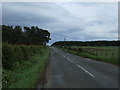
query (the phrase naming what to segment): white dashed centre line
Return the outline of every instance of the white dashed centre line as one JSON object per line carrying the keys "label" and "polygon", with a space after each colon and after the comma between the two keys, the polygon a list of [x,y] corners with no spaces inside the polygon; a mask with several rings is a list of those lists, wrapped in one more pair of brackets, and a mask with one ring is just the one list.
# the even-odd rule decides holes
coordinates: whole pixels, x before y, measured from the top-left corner
{"label": "white dashed centre line", "polygon": [[68,60],[73,63],[68,57],[67,60]]}
{"label": "white dashed centre line", "polygon": [[94,75],[89,72],[79,65],[76,65],[91,76],[94,77],[96,77]]}
{"label": "white dashed centre line", "polygon": [[[95,76],[89,72],[79,65],[77,65],[77,66],[87,73],[94,78]],[[67,60],[73,63],[73,61],[71,61],[68,57]],[[61,54],[65,59],[66,57],[60,53],[58,54]]]}

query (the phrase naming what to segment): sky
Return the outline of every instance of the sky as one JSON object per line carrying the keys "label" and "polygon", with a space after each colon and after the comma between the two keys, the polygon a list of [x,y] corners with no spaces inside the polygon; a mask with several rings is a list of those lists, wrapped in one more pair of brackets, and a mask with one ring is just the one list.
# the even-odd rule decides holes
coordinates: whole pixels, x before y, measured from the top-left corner
{"label": "sky", "polygon": [[118,40],[118,3],[116,2],[6,2],[2,3],[2,24],[8,25],[12,25],[14,26],[18,25],[23,26],[37,26],[40,28],[42,28],[48,30],[51,34],[51,39],[49,43],[50,44],[51,44],[57,41],[63,41],[65,37],[67,41],[81,41],[108,40]]}

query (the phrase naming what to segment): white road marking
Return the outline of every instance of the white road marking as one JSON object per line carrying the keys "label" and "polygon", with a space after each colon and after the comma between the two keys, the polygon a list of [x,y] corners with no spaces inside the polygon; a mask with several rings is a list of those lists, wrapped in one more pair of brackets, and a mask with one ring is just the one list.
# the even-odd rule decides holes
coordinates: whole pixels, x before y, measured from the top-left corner
{"label": "white road marking", "polygon": [[[77,66],[87,73],[94,78],[95,76],[89,72],[79,65],[77,65]],[[73,61],[71,61],[68,57],[67,60],[73,63]],[[65,58],[67,58],[65,56],[58,52],[60,54]],[[87,59],[89,60],[88,57]]]}
{"label": "white road marking", "polygon": [[69,60],[70,61],[68,57],[67,60]]}
{"label": "white road marking", "polygon": [[72,61],[68,58],[66,59],[73,63],[73,61]]}
{"label": "white road marking", "polygon": [[64,57],[66,58],[65,55]]}
{"label": "white road marking", "polygon": [[90,75],[90,76],[95,77],[94,75],[89,72],[79,65],[76,65],[83,70]]}
{"label": "white road marking", "polygon": [[[96,77],[94,75],[89,72],[79,65],[76,65],[91,76],[94,77]],[[73,61],[71,61],[68,57],[67,60],[73,63]],[[60,54],[65,58],[67,58],[65,56],[58,52]]]}
{"label": "white road marking", "polygon": [[86,58],[86,60],[90,60],[92,59]]}
{"label": "white road marking", "polygon": [[73,61],[70,60],[70,62],[74,63],[73,62]]}

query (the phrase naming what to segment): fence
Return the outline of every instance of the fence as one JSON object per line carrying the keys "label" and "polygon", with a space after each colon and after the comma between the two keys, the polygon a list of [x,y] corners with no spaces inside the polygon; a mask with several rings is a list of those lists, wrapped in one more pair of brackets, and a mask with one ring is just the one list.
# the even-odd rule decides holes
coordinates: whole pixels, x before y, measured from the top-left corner
{"label": "fence", "polygon": [[108,58],[118,58],[118,55],[116,55],[116,52],[108,50],[104,50],[92,48],[81,48],[67,47],[63,47],[66,49],[74,51],[87,53],[91,55],[103,57]]}

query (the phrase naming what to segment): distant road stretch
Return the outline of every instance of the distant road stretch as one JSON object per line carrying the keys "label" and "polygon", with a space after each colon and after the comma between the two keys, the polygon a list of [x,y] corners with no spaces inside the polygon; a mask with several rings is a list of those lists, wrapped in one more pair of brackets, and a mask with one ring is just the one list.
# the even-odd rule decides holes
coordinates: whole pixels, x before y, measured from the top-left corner
{"label": "distant road stretch", "polygon": [[103,62],[98,62],[100,61],[93,60],[86,58],[85,58],[71,54],[65,52],[53,47],[50,47],[50,55],[49,62],[47,70],[46,77],[47,82],[44,86],[44,88],[118,88],[118,67],[114,65]]}

